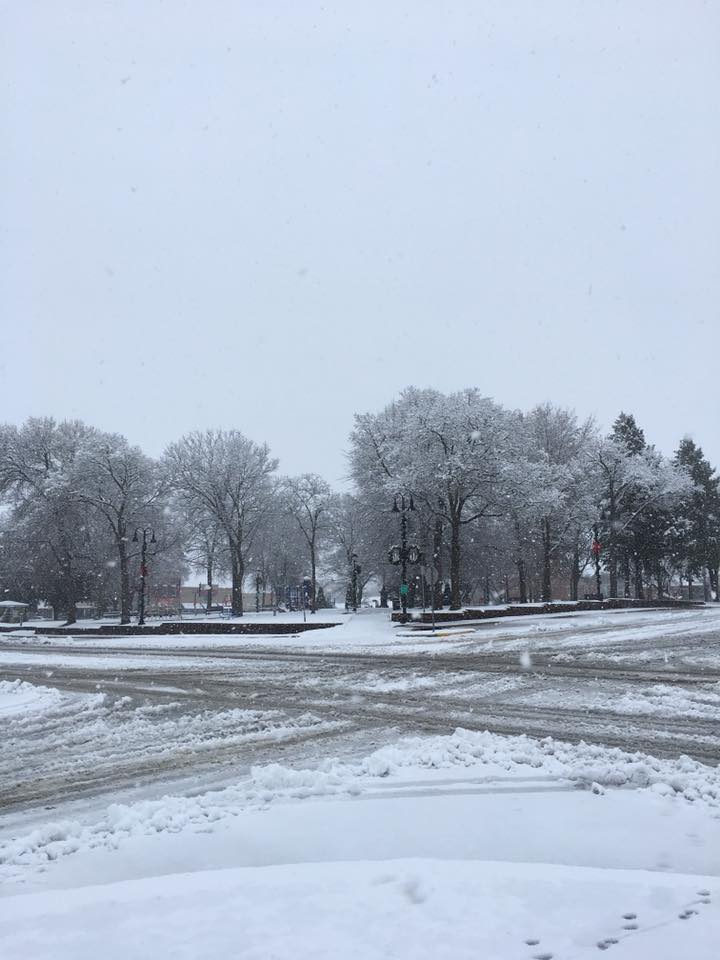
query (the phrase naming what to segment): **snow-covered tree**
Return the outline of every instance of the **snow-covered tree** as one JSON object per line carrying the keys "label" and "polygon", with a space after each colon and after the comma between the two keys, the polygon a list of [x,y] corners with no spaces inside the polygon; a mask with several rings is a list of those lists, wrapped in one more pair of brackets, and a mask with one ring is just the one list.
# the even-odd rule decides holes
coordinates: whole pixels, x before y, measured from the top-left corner
{"label": "snow-covered tree", "polygon": [[673,460],[691,479],[693,486],[680,499],[677,512],[676,545],[678,555],[691,589],[693,577],[703,578],[706,569],[714,600],[720,601],[718,590],[718,569],[720,565],[720,478],[699,447],[688,437],[682,440]]}
{"label": "snow-covered tree", "polygon": [[591,523],[590,508],[586,494],[588,472],[586,460],[587,449],[594,434],[594,424],[590,419],[580,424],[574,411],[543,404],[530,411],[524,422],[524,457],[517,463],[523,465],[528,474],[524,478],[524,490],[519,498],[516,490],[514,499],[521,501],[524,514],[534,517],[539,531],[542,571],[542,599],[549,602],[552,598],[552,566],[565,548],[577,548],[578,528]]}
{"label": "snow-covered tree", "polygon": [[95,510],[106,525],[117,553],[120,597],[120,622],[125,625],[131,621],[131,581],[130,562],[139,552],[132,547],[132,538],[136,528],[154,524],[157,539],[164,550],[170,546],[167,536],[158,538],[164,518],[166,484],[157,464],[120,435],[92,432],[84,441],[73,464],[72,480],[80,501]]}
{"label": "snow-covered tree", "polygon": [[252,547],[251,562],[256,573],[271,590],[275,598],[276,603],[283,602],[289,587],[299,586],[307,569],[307,550],[305,541],[296,522],[286,508],[279,488],[274,491],[272,502]]}
{"label": "snow-covered tree", "polygon": [[57,605],[67,613],[67,623],[75,623],[77,602],[87,595],[89,577],[97,567],[97,555],[101,543],[82,499],[83,492],[75,470],[76,460],[95,432],[80,421],[55,422],[52,418],[31,418],[22,427],[4,426],[0,438],[0,493],[6,497],[11,507],[10,521],[16,542],[24,544],[32,565],[41,565],[44,572],[43,587]]}
{"label": "snow-covered tree", "polygon": [[310,564],[311,590],[311,612],[316,612],[317,573],[318,553],[328,528],[332,498],[332,492],[327,482],[316,474],[304,474],[297,477],[285,479],[282,483],[282,490],[288,510],[298,527],[307,547]]}
{"label": "snow-covered tree", "polygon": [[634,550],[636,587],[638,594],[642,593],[642,567],[650,548],[650,537],[664,534],[657,521],[650,526],[647,522],[653,512],[669,506],[691,488],[692,484],[685,472],[646,444],[629,418],[624,416],[616,422],[611,436],[598,440],[589,459],[601,487],[602,497],[599,505],[603,520],[604,537],[607,543],[606,565],[609,573],[611,596],[618,597],[618,577],[620,558],[629,536],[634,535]]}
{"label": "snow-covered tree", "polygon": [[466,390],[448,395],[429,389],[407,388],[399,399],[378,414],[357,416],[352,436],[351,463],[354,477],[360,489],[385,492],[387,496],[407,491],[433,515],[448,527],[450,535],[450,563],[451,607],[457,610],[461,604],[462,531],[464,527],[493,512],[499,507],[505,462],[511,451],[514,426],[513,417],[492,401],[475,390]]}
{"label": "snow-covered tree", "polygon": [[232,610],[234,616],[243,616],[242,588],[250,551],[271,505],[277,459],[272,458],[267,445],[254,443],[237,430],[223,431],[209,430],[187,434],[167,449],[164,460],[169,479],[186,508],[194,515],[211,517],[222,529],[227,545],[232,581]]}
{"label": "snow-covered tree", "polygon": [[229,571],[227,542],[222,529],[216,518],[204,512],[189,509],[187,503],[181,513],[185,534],[185,556],[191,567],[202,572],[207,583],[206,608],[210,612],[213,604],[213,590],[217,577]]}
{"label": "snow-covered tree", "polygon": [[[397,533],[388,528],[388,511],[383,512],[381,502],[369,503],[351,494],[337,494],[332,497],[328,529],[328,544],[327,565],[336,580],[345,584],[345,596],[357,603],[361,601],[365,586],[376,576],[383,582],[387,561],[387,552]],[[352,597],[352,570],[353,556],[362,572],[356,577],[357,597]]]}

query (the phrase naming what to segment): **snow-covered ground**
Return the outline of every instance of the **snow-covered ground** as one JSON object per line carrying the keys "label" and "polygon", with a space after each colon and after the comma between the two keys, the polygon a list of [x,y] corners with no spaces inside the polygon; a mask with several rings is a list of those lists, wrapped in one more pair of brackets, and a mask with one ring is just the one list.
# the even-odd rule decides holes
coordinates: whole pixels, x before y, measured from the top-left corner
{"label": "snow-covered ground", "polygon": [[[68,639],[21,634],[0,636],[0,680],[24,680],[52,689],[42,697],[65,697],[53,710],[35,712],[34,720],[13,725],[0,760],[0,810],[124,788],[145,793],[180,777],[220,784],[245,771],[261,757],[284,762],[322,758],[329,751],[353,754],[408,732],[446,732],[457,726],[586,740],[675,756],[685,753],[715,763],[720,757],[720,667],[712,666],[720,648],[720,609],[694,611],[632,611],[533,618],[440,631],[436,637],[391,624],[386,611],[366,610],[330,630],[293,637],[176,636]],[[332,646],[319,645],[318,634],[335,638]]]}
{"label": "snow-covered ground", "polygon": [[[0,634],[0,651],[25,644],[29,649],[54,646],[64,648],[71,644],[77,649],[159,650],[258,649],[397,654],[417,652],[432,653],[478,653],[534,651],[561,652],[580,648],[589,655],[603,654],[620,661],[638,651],[653,652],[673,643],[680,649],[688,639],[696,648],[704,637],[711,638],[720,631],[720,603],[694,609],[666,609],[597,611],[528,615],[471,623],[440,625],[433,632],[428,625],[415,622],[406,626],[391,623],[388,610],[364,609],[355,614],[346,614],[336,611],[318,611],[317,621],[336,624],[323,629],[290,635],[285,634],[271,635],[183,634],[94,637],[84,636],[80,625],[73,636],[42,636],[42,625],[37,625],[37,632],[24,628]],[[300,623],[299,614],[247,614],[246,622]],[[720,666],[720,652],[715,643],[706,655]]]}
{"label": "snow-covered ground", "polygon": [[43,712],[57,705],[63,698],[59,691],[51,688],[35,686],[24,682],[18,679],[14,681],[0,681],[0,721],[5,725],[12,724],[15,719],[24,724],[37,711]]}
{"label": "snow-covered ground", "polygon": [[611,949],[613,957],[714,959],[720,930],[720,768],[720,610],[694,611],[628,611],[521,618],[421,633],[389,623],[385,611],[363,611],[337,627],[295,637],[180,636],[76,639],[10,634],[0,635],[0,957],[65,960],[95,957],[315,957],[581,958]]}
{"label": "snow-covered ground", "polygon": [[[177,621],[189,623],[237,623],[241,624],[254,623],[303,623],[303,612],[275,612],[267,610],[256,613],[254,609],[247,610],[241,618],[217,613],[207,614],[199,608],[196,612],[186,612],[183,617],[171,616],[162,617],[150,616],[145,619],[148,626]],[[305,621],[339,623],[347,613],[343,608],[324,608],[313,614],[306,612]],[[78,632],[87,629],[108,626],[119,626],[119,617],[87,618],[78,621],[76,625]],[[39,630],[51,627],[64,627],[67,621],[60,619],[29,619],[17,628]]]}
{"label": "snow-covered ground", "polygon": [[689,761],[679,764],[613,750],[457,731],[451,736],[400,741],[353,763],[326,760],[319,768],[300,770],[273,765],[257,767],[246,780],[220,792],[109,806],[100,818],[53,822],[0,842],[0,861],[7,899],[0,900],[0,942],[3,958],[153,957],[314,958],[318,957],[581,958],[612,947],[614,957],[675,958],[680,947],[695,960],[715,958],[719,924],[720,772]]}

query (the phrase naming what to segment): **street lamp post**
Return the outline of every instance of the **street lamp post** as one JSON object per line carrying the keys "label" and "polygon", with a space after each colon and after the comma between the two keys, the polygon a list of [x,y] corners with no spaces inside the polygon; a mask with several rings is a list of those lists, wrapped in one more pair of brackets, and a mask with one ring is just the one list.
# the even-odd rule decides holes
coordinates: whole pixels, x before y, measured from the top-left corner
{"label": "street lamp post", "polygon": [[[132,539],[134,543],[141,542],[140,588],[140,595],[138,625],[145,625],[145,602],[146,580],[148,571],[146,562],[147,554],[148,533],[150,534],[150,538],[149,542],[154,545],[157,541],[153,528],[136,528]],[[142,535],[141,539],[139,536],[140,532]]]}
{"label": "street lamp post", "polygon": [[389,559],[391,563],[401,566],[401,573],[400,596],[402,610],[401,621],[406,623],[408,619],[407,608],[407,598],[409,590],[409,585],[407,581],[407,563],[415,564],[421,562],[422,555],[417,545],[407,543],[407,511],[416,511],[412,494],[406,499],[405,495],[401,495],[398,503],[398,496],[394,498],[392,512],[400,514],[400,525],[401,543],[399,547],[392,547],[389,552]]}

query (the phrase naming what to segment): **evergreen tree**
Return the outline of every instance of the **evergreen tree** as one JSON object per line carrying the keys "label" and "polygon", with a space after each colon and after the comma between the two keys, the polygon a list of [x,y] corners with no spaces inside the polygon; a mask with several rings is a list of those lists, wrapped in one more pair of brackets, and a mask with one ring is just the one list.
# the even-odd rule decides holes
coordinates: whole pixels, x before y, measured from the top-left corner
{"label": "evergreen tree", "polygon": [[691,491],[681,499],[676,536],[677,551],[689,580],[694,576],[702,577],[706,568],[715,600],[720,600],[718,593],[718,568],[720,564],[720,479],[700,448],[689,438],[684,438],[675,456],[675,462],[688,473],[694,485]]}
{"label": "evergreen tree", "polygon": [[633,415],[621,412],[616,419],[611,430],[611,436],[622,443],[630,454],[640,454],[647,448],[644,432],[638,425]]}
{"label": "evergreen tree", "polygon": [[[616,532],[617,548],[617,556],[623,576],[623,592],[625,597],[631,597],[631,575],[634,580],[636,598],[640,599],[644,598],[643,577],[643,569],[649,557],[645,555],[645,545],[649,545],[650,531],[656,529],[656,521],[645,517],[639,510],[641,505],[641,492],[638,486],[629,483],[623,491],[619,506],[619,519],[625,519],[625,524]],[[620,443],[630,457],[642,455],[647,449],[644,432],[637,424],[634,415],[621,412],[616,419],[612,427],[611,436]]]}

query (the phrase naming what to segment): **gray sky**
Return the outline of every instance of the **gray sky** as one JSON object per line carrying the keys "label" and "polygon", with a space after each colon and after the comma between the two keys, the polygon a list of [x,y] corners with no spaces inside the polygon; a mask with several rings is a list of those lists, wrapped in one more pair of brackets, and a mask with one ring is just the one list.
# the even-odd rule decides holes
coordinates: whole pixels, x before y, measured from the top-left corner
{"label": "gray sky", "polygon": [[527,407],[546,400],[575,406],[607,426],[621,408],[634,412],[650,440],[669,453],[687,431],[719,462],[718,307],[720,300],[720,5],[693,0],[402,2],[332,2],[3,0],[0,57],[1,297],[0,419],[19,422],[29,415],[73,416],[125,434],[154,454],[187,429],[231,426],[271,445],[285,471],[317,470],[333,481],[341,477],[353,412],[379,408],[408,382],[448,390],[472,385],[510,406]]}

